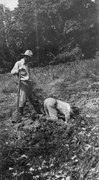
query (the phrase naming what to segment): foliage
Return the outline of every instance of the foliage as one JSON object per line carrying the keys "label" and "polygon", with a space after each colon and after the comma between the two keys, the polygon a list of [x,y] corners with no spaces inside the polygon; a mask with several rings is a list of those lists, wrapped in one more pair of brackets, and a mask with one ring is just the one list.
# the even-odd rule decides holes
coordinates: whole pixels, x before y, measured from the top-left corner
{"label": "foliage", "polygon": [[[96,156],[96,151],[93,146],[96,140],[94,133],[91,133],[91,128],[93,124],[93,120],[86,119],[83,117],[77,116],[71,120],[67,127],[63,120],[59,120],[58,122],[48,121],[45,119],[36,120],[35,125],[32,129],[23,129],[21,126],[20,133],[20,140],[18,135],[12,136],[8,136],[7,132],[3,132],[1,139],[6,141],[2,141],[2,146],[3,148],[1,153],[2,157],[2,166],[0,170],[1,171],[0,176],[3,179],[16,179],[17,176],[19,180],[20,179],[25,177],[27,180],[30,176],[30,179],[63,179],[67,177],[71,179],[78,179],[85,178],[90,172],[91,168],[97,164],[97,160],[98,154]],[[93,177],[94,173],[90,175]]]}
{"label": "foliage", "polygon": [[[33,84],[34,88],[39,95],[43,93],[43,91],[48,94],[43,94],[44,99],[52,94],[57,96],[59,98],[67,101],[71,103],[71,104],[75,103],[80,108],[80,114],[70,119],[67,127],[63,120],[59,119],[59,121],[47,121],[45,117],[34,120],[28,112],[23,118],[21,123],[12,124],[12,112],[16,107],[15,101],[17,93],[15,93],[16,83],[17,79],[13,78],[10,74],[4,74],[0,75],[0,90],[1,94],[0,101],[0,167],[0,179],[7,180],[11,179],[14,180],[27,180],[40,179],[45,180],[53,179],[79,180],[83,179],[88,180],[99,180],[99,128],[98,123],[99,116],[98,111],[99,95],[99,84],[94,84],[95,80],[89,75],[89,71],[96,72],[98,77],[99,67],[99,61],[94,59],[95,60],[90,60],[75,62],[68,64],[60,64],[56,66],[52,66],[40,68],[35,68],[32,70],[32,78],[37,82],[37,86]],[[88,102],[92,101],[92,103]],[[40,87],[42,90],[41,92]]]}
{"label": "foliage", "polygon": [[[12,66],[19,56],[20,52],[24,51],[27,49],[33,50],[34,54],[34,61],[33,65],[37,66],[43,64],[47,65],[52,59],[48,56],[49,52],[53,53],[55,57],[56,55],[64,53],[69,53],[73,54],[74,49],[79,46],[81,51],[81,55],[84,54],[84,56],[88,58],[94,56],[98,48],[98,44],[96,43],[98,34],[97,28],[97,24],[96,9],[95,3],[90,0],[61,0],[55,1],[49,0],[51,1],[45,0],[44,1],[38,0],[19,0],[19,6],[15,10],[10,12],[7,8],[4,14],[2,6],[0,6],[0,11],[1,15],[0,22],[0,49],[1,65],[4,67],[8,61],[8,67]],[[75,56],[72,58],[75,59]]]}

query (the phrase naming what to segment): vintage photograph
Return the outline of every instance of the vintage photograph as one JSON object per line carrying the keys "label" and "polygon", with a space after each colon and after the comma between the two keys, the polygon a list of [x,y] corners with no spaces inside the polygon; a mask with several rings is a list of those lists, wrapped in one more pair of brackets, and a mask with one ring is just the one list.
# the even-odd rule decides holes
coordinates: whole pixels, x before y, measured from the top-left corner
{"label": "vintage photograph", "polygon": [[0,180],[99,180],[99,0],[0,0]]}

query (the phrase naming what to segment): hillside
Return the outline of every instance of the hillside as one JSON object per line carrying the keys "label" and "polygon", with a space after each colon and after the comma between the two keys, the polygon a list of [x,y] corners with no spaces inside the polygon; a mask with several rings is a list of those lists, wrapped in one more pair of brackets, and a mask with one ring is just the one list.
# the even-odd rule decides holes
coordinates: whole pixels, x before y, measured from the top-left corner
{"label": "hillside", "polygon": [[[72,105],[76,105],[80,110],[80,114],[72,119],[70,119],[68,126],[65,125],[63,120],[55,121],[48,121],[44,118],[40,118],[35,120],[30,115],[31,108],[29,104],[27,104],[26,114],[24,114],[23,120],[21,123],[13,124],[12,121],[13,120],[16,108],[17,94],[17,78],[10,75],[10,73],[0,75],[0,94],[1,92],[0,101],[0,139],[1,143],[0,164],[0,179],[9,180],[9,179],[28,180],[33,180],[31,179],[40,180],[47,180],[51,179],[56,180],[56,179],[63,180],[99,180],[99,161],[98,163],[99,155],[99,85],[98,79],[99,71],[99,63],[98,59],[92,59],[94,60],[89,60],[77,62],[73,62],[69,64],[61,64],[54,66],[48,66],[44,68],[37,68],[31,69],[31,77],[34,83],[33,84],[34,88],[38,95],[43,105],[44,98],[48,97],[53,96],[68,102]],[[94,73],[97,76],[93,76]]]}

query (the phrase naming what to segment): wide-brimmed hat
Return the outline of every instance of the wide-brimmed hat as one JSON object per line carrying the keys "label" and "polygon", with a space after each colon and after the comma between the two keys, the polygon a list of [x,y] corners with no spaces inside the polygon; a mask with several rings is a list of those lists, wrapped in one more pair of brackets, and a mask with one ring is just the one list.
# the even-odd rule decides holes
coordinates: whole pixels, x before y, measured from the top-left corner
{"label": "wide-brimmed hat", "polygon": [[23,56],[24,56],[28,57],[26,56],[31,57],[33,56],[33,52],[30,50],[26,50],[25,53],[20,54]]}

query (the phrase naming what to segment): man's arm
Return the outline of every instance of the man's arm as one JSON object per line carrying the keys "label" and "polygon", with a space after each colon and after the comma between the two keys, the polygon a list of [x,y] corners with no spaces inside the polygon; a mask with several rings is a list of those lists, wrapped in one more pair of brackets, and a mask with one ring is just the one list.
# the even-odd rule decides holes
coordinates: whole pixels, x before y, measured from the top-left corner
{"label": "man's arm", "polygon": [[18,62],[16,62],[12,70],[11,69],[11,74],[14,75],[18,75],[19,71],[19,69]]}

